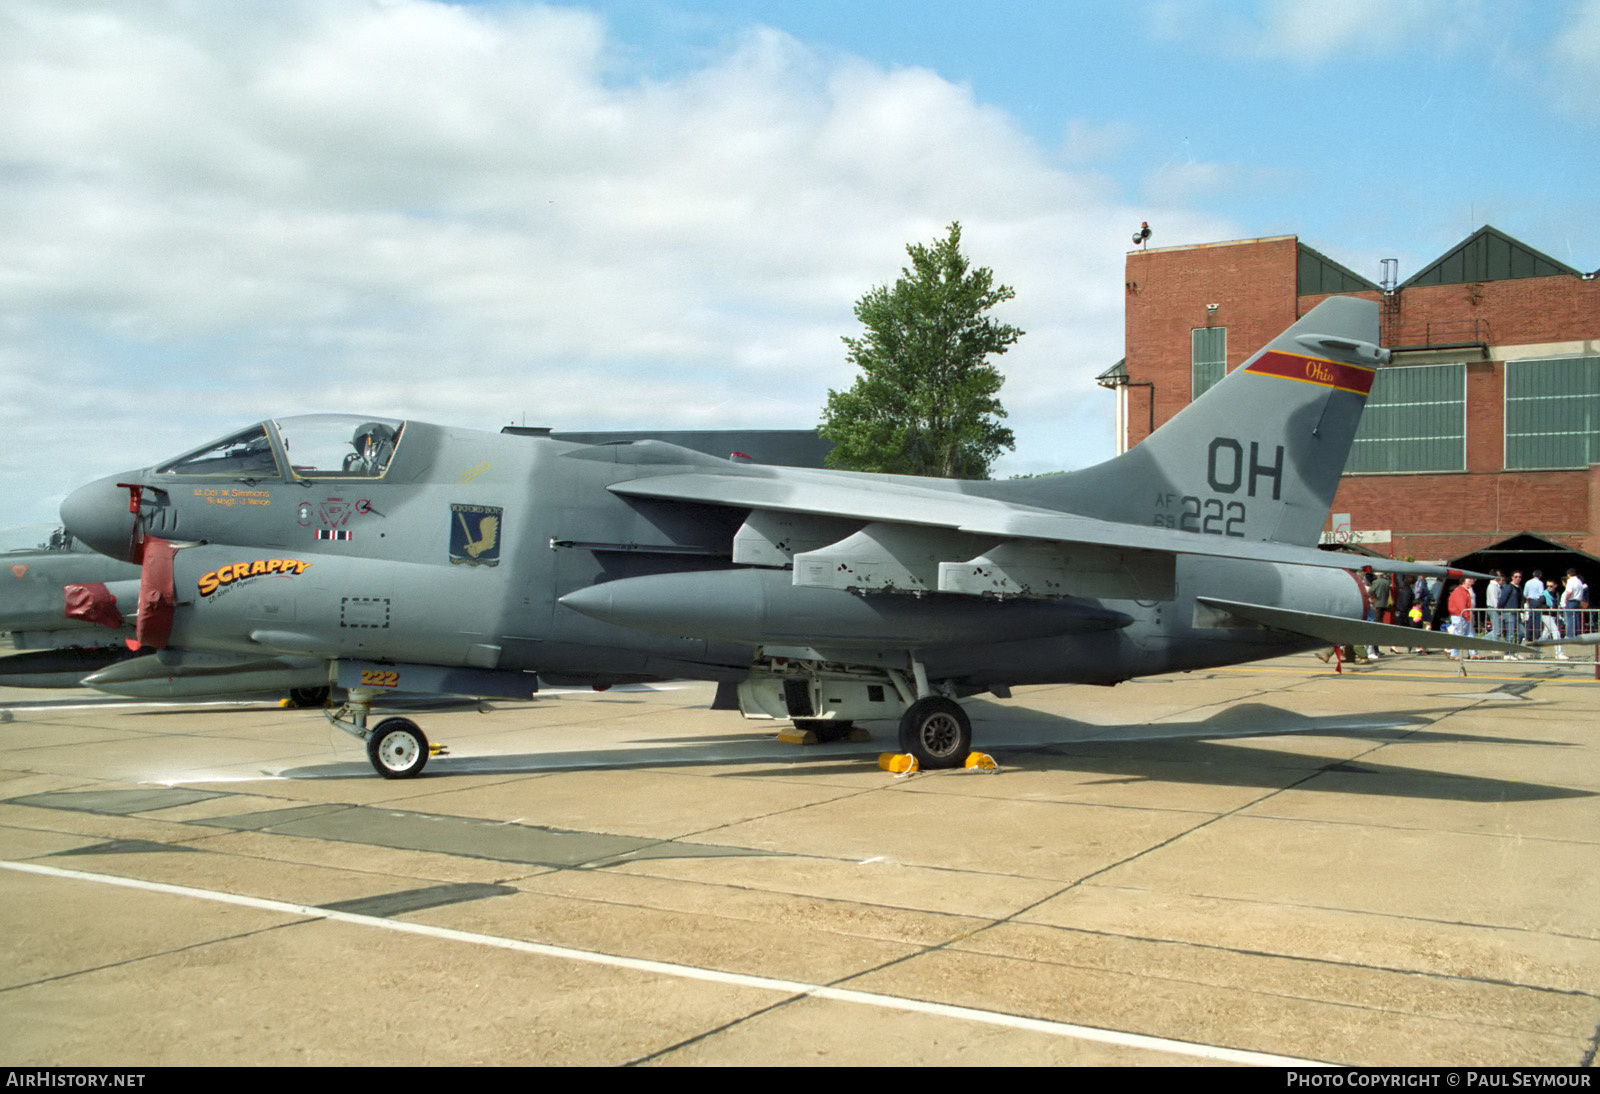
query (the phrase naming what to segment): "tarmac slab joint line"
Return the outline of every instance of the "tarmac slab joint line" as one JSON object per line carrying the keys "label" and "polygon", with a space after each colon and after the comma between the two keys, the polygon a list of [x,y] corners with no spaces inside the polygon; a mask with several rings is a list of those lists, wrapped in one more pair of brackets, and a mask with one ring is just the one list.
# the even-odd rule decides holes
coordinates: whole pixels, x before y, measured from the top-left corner
{"label": "tarmac slab joint line", "polygon": [[1274,1067],[1328,1067],[1321,1062],[1189,1042],[874,993],[595,952],[299,904],[152,881],[59,868],[41,864],[0,860],[0,868],[22,873],[117,886],[236,905],[284,914],[335,921],[653,974],[758,989],[898,1011],[928,1014],[1074,1039],[1238,1064]]}

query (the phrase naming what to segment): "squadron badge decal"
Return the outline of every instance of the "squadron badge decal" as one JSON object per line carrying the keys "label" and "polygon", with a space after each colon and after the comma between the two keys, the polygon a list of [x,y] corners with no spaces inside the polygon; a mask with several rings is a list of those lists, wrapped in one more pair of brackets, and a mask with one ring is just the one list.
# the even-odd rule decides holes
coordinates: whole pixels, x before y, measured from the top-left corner
{"label": "squadron badge decal", "polygon": [[450,532],[449,561],[454,564],[497,566],[500,560],[500,533],[503,509],[498,507],[452,503],[451,508],[452,519]]}

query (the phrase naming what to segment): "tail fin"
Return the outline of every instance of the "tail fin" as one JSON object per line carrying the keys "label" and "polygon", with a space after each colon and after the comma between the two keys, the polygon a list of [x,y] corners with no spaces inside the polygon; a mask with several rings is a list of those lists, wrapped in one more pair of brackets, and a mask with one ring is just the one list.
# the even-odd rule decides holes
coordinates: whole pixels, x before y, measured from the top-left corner
{"label": "tail fin", "polygon": [[1377,367],[1389,357],[1379,346],[1379,304],[1351,297],[1330,297],[1315,308],[1133,449],[1103,464],[1066,475],[994,485],[994,495],[1104,519],[1304,545],[1315,544],[1326,521]]}

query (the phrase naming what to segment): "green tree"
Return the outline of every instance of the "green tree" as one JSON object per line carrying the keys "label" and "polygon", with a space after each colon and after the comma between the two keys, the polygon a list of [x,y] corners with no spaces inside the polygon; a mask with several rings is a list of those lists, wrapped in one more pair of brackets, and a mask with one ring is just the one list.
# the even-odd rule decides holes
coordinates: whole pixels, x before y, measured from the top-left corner
{"label": "green tree", "polygon": [[971,269],[960,249],[961,229],[957,221],[931,247],[913,243],[906,248],[912,262],[892,288],[877,285],[856,302],[855,314],[866,329],[860,338],[843,337],[849,360],[862,371],[848,392],[830,391],[819,433],[836,444],[828,464],[845,469],[972,479],[988,478],[991,463],[1002,451],[1014,448],[1013,432],[998,422],[1007,416],[997,397],[1004,378],[986,358],[1005,353],[1025,332],[985,315],[990,308],[1015,296],[1010,286],[996,285],[990,268]]}

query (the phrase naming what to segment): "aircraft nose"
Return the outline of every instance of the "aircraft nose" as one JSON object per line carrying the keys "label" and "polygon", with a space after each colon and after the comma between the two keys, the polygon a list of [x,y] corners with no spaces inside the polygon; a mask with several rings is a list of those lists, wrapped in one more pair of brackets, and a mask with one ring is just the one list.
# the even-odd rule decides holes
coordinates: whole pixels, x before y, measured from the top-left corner
{"label": "aircraft nose", "polygon": [[60,514],[63,525],[79,541],[106,555],[131,561],[130,546],[136,515],[129,511],[129,489],[117,485],[118,481],[128,482],[127,476],[111,476],[88,484],[72,492],[61,504]]}

